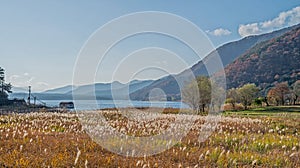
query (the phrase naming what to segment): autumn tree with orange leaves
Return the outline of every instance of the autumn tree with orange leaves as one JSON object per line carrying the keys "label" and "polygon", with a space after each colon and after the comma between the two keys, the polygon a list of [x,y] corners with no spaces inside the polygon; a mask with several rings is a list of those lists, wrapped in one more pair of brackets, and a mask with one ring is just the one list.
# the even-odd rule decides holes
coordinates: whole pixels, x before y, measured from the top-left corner
{"label": "autumn tree with orange leaves", "polygon": [[290,93],[290,90],[288,86],[287,82],[284,82],[276,84],[273,88],[270,89],[267,96],[270,101],[274,103],[278,106],[279,105],[284,105],[287,98]]}

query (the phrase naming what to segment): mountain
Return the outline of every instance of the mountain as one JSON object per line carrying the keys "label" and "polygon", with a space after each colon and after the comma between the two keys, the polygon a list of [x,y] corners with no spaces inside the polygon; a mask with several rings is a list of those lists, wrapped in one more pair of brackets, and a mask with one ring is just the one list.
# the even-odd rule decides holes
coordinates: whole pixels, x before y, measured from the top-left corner
{"label": "mountain", "polygon": [[[208,75],[205,65],[214,65],[214,59],[219,55],[221,59],[224,66],[226,66],[230,63],[234,61],[236,58],[244,53],[252,47],[261,42],[269,40],[273,38],[278,37],[289,31],[294,29],[300,27],[300,24],[294,26],[275,31],[273,32],[260,35],[249,36],[237,41],[232,42],[225,44],[213,51],[209,54],[202,60],[195,64],[190,69],[186,70],[179,74],[174,76],[168,76],[155,81],[150,85],[133,93],[130,95],[131,99],[138,100],[147,100],[149,94],[153,89],[158,88],[164,91],[167,96],[173,97],[174,100],[180,99],[180,88],[177,83],[178,83],[175,78],[182,78],[186,75],[187,71],[191,70],[195,76],[204,75]],[[213,72],[220,71],[222,69],[214,69]]]}
{"label": "mountain", "polygon": [[280,36],[272,39],[258,44],[253,47],[225,68],[225,72],[227,77],[227,84],[228,88],[238,87],[243,85],[247,83],[254,83],[264,89],[272,86],[276,83],[286,81],[290,84],[294,83],[296,80],[300,80],[300,26]]}
{"label": "mountain", "polygon": [[62,87],[49,90],[47,90],[41,93],[48,94],[65,94],[71,91],[72,91],[73,87],[76,88],[76,87],[72,85],[69,85]]}
{"label": "mountain", "polygon": [[95,88],[95,91],[105,91],[109,90],[113,87],[115,88],[119,88],[123,86],[123,84],[119,82],[115,81],[116,82],[108,83],[98,83],[86,85],[79,86],[75,89],[74,90],[70,90],[67,94],[72,94],[72,92],[74,92],[79,95],[91,94],[93,94],[89,92],[93,92]]}
{"label": "mountain", "polygon": [[99,83],[88,85],[81,86],[77,87],[73,92],[66,93],[69,94],[73,94],[80,97],[83,96],[92,96],[95,94],[98,99],[113,99],[111,98],[118,99],[129,99],[128,95],[131,93],[141,89],[151,84],[152,84],[153,80],[147,80],[143,81],[135,80],[128,83],[124,84],[121,83],[116,81],[111,83]]}

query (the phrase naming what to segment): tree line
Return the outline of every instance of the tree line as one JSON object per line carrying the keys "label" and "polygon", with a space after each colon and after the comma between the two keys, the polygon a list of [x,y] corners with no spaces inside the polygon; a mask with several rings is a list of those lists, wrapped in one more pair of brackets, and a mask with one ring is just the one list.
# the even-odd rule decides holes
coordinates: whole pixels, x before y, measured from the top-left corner
{"label": "tree line", "polygon": [[[289,86],[287,82],[278,83],[274,85],[274,87],[269,88],[265,96],[260,94],[261,89],[252,83],[246,84],[240,87],[236,88],[232,88],[226,91],[226,99],[225,103],[230,104],[235,111],[237,105],[241,104],[245,110],[249,108],[253,104],[257,105],[261,105],[265,104],[266,106],[273,105],[294,105],[298,103],[300,98],[300,79],[290,86]],[[187,104],[194,110],[200,113],[207,111],[208,107],[213,105],[211,101],[213,97],[217,97],[217,95],[214,96],[211,89],[217,85],[205,76],[199,76],[194,80],[189,83],[183,88],[182,93],[182,100]],[[218,93],[223,93],[222,91]]]}
{"label": "tree line", "polygon": [[0,105],[4,105],[7,104],[8,100],[8,93],[12,93],[11,92],[12,85],[10,83],[6,83],[5,80],[5,71],[4,69],[0,67]]}
{"label": "tree line", "polygon": [[295,104],[299,103],[300,91],[300,80],[298,80],[290,86],[289,86],[287,82],[278,83],[273,87],[270,89],[269,90],[267,95],[268,105],[270,104],[277,105],[297,105]]}

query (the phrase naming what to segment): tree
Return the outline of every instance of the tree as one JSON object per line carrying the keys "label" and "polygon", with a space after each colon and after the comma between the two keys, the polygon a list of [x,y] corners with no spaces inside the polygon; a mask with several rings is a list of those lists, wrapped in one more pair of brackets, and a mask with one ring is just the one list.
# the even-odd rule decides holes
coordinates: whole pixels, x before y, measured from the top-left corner
{"label": "tree", "polygon": [[5,71],[4,69],[0,67],[0,105],[2,105],[6,103],[7,101],[8,93],[11,93],[11,87],[12,87],[10,83],[6,84],[8,83],[5,83]]}
{"label": "tree", "polygon": [[271,100],[272,100],[276,102],[276,105],[284,105],[285,103],[286,98],[287,100],[289,93],[290,95],[290,90],[288,86],[287,82],[281,82],[283,83],[279,83],[274,86],[274,87],[269,90],[268,94],[268,98]]}
{"label": "tree", "polygon": [[190,106],[194,111],[198,111],[198,107],[199,99],[200,99],[199,94],[198,85],[196,80],[194,80],[192,81],[183,88],[182,95],[183,102],[184,102]]}
{"label": "tree", "polygon": [[233,88],[231,90],[230,88],[227,92],[227,96],[226,103],[230,103],[231,104],[233,109],[235,110],[235,104],[239,101],[239,97],[237,89]]}
{"label": "tree", "polygon": [[265,98],[263,97],[258,97],[254,99],[254,101],[255,105],[260,106],[262,106],[262,103],[265,102]]}
{"label": "tree", "polygon": [[211,101],[211,92],[212,86],[211,82],[208,77],[202,76],[198,77],[197,78],[197,79],[192,81],[192,82],[187,85],[186,86],[183,90],[183,101],[189,105],[193,110],[196,110],[204,113],[206,105],[210,103]]}
{"label": "tree", "polygon": [[280,97],[276,89],[274,88],[272,88],[268,91],[267,98],[270,102],[274,104],[275,101],[276,106],[278,106],[280,101]]}
{"label": "tree", "polygon": [[197,78],[197,80],[199,91],[199,97],[200,95],[199,103],[199,107],[200,111],[204,112],[205,110],[206,105],[210,103],[211,101],[211,91],[212,87],[211,82],[208,77],[202,76],[201,76]]}
{"label": "tree", "polygon": [[269,104],[267,96],[265,96],[264,98],[263,96],[262,102],[266,103],[266,106],[269,106]]}
{"label": "tree", "polygon": [[245,85],[239,88],[238,89],[238,95],[239,93],[240,100],[243,105],[245,109],[246,110],[249,105],[251,105],[252,102],[257,95],[259,90],[259,88],[254,84],[245,84]]}
{"label": "tree", "polygon": [[296,105],[296,102],[300,95],[300,80],[296,81],[293,85],[293,89],[292,91],[293,97],[293,105]]}

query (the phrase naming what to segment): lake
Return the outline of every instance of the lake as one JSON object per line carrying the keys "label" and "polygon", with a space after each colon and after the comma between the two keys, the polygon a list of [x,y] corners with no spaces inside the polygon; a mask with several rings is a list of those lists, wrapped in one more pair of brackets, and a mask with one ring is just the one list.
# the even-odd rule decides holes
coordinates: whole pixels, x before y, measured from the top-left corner
{"label": "lake", "polygon": [[96,102],[93,100],[75,100],[77,101],[69,100],[41,100],[47,104],[45,105],[52,107],[56,107],[58,106],[60,102],[64,101],[68,102],[69,101],[73,101],[77,110],[87,110],[96,109],[115,108],[134,107],[151,107],[170,108],[189,108],[189,106],[184,103],[180,102],[166,101],[140,101],[120,100],[96,100]]}

